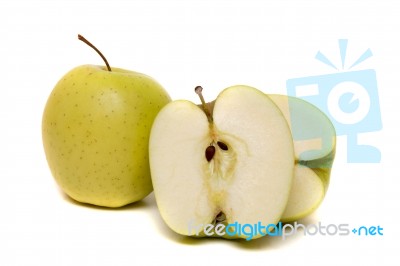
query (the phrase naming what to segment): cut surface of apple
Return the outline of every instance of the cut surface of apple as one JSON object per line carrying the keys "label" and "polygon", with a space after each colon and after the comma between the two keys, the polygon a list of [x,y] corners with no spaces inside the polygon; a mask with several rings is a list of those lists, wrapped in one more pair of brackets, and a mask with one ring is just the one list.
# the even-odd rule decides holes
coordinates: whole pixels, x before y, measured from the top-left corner
{"label": "cut surface of apple", "polygon": [[315,106],[301,99],[284,95],[270,94],[272,95],[268,95],[280,109],[287,120],[294,140],[295,154],[297,161],[309,161],[322,158],[326,156],[335,149],[336,135],[333,124],[327,116]]}
{"label": "cut surface of apple", "polygon": [[290,197],[285,211],[280,221],[287,222],[291,222],[303,218],[316,210],[323,200],[329,185],[330,174],[335,154],[336,134],[334,127],[328,117],[315,106],[301,99],[290,97],[283,95],[268,95],[281,110],[288,122],[294,139],[294,148],[296,160],[295,175]]}
{"label": "cut surface of apple", "polygon": [[297,164],[295,167],[295,173],[289,200],[284,213],[281,219],[283,221],[291,221],[299,219],[304,217],[313,212],[319,205],[322,201],[324,197],[325,193],[325,189],[324,185],[322,181],[316,173],[311,169],[305,166]]}
{"label": "cut surface of apple", "polygon": [[[286,120],[275,104],[263,93],[251,87],[245,86],[234,86],[226,89],[220,93],[215,102],[212,116],[191,102],[183,100],[174,101],[165,106],[157,116],[152,128],[149,148],[151,173],[156,200],[162,217],[169,227],[176,232],[183,235],[204,236],[203,232],[207,224],[217,225],[234,223],[245,224],[277,224],[286,207],[293,178],[294,164],[294,154],[292,138]],[[233,238],[247,238],[242,235],[237,235]],[[263,236],[257,233],[254,238]]]}

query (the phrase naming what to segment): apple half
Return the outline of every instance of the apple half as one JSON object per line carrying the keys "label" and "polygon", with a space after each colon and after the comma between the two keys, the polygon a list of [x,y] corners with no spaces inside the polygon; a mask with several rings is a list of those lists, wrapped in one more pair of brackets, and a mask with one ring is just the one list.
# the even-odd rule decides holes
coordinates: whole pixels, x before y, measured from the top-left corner
{"label": "apple half", "polygon": [[[295,160],[292,136],[284,115],[268,96],[255,88],[244,86],[233,86],[222,91],[216,99],[212,111],[207,107],[201,94],[201,87],[196,88],[203,104],[203,109],[190,101],[178,100],[167,104],[157,116],[152,127],[149,144],[150,166],[155,196],[162,218],[171,229],[182,235],[203,236],[207,225],[231,224],[236,222],[240,224],[276,224],[280,219],[287,205],[292,184]],[[237,234],[233,238],[246,238],[246,236]],[[265,234],[257,234],[252,237],[257,239]],[[225,233],[222,237],[232,238]]]}
{"label": "apple half", "polygon": [[303,218],[316,210],[323,200],[328,188],[330,178],[330,174],[335,154],[336,136],[335,129],[330,120],[325,114],[316,107],[308,102],[298,98],[282,95],[268,95],[280,109],[288,122],[293,137],[296,162],[294,179],[288,203],[286,209],[281,218],[282,222],[291,222]]}

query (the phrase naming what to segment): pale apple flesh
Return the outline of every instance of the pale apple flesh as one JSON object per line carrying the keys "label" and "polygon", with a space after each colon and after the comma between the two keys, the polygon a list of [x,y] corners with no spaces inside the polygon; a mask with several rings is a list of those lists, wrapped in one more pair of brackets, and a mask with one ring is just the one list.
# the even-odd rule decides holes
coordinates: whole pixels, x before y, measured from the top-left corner
{"label": "pale apple flesh", "polygon": [[[152,178],[156,200],[162,217],[169,227],[176,232],[183,235],[200,235],[206,224],[225,223],[254,224],[260,222],[264,224],[274,224],[278,222],[287,204],[294,171],[294,152],[290,130],[283,115],[273,102],[263,93],[253,88],[245,86],[235,86],[224,90],[217,98],[212,112],[213,122],[209,122],[204,111],[193,103],[183,100],[171,102],[161,110],[153,125],[150,138],[150,162]],[[214,153],[209,158],[204,154],[209,146],[213,146]]]}
{"label": "pale apple flesh", "polygon": [[297,163],[295,167],[294,178],[292,188],[290,195],[289,200],[284,213],[280,220],[286,222],[299,219],[304,217],[315,210],[323,200],[325,194],[324,191],[324,185],[322,181],[314,171],[307,167],[303,166]]}
{"label": "pale apple flesh", "polygon": [[72,198],[80,202],[109,207],[119,207],[142,199],[152,191],[152,187],[148,157],[148,143],[151,126],[156,115],[161,108],[170,101],[168,94],[156,81],[146,75],[131,71],[113,68],[111,73],[101,66],[85,65],[73,69],[60,80],[53,90],[48,100],[43,114],[42,129],[43,143],[47,160],[53,176],[64,192]]}
{"label": "pale apple flesh", "polygon": [[286,222],[291,222],[305,217],[317,209],[323,200],[329,185],[330,174],[335,154],[336,136],[335,130],[329,118],[321,111],[310,103],[300,99],[283,95],[268,95],[281,110],[289,124],[294,140],[294,147],[296,160],[295,175],[291,193],[286,209],[282,216],[281,221]]}
{"label": "pale apple flesh", "polygon": [[301,161],[310,161],[322,158],[328,155],[331,151],[335,149],[336,139],[336,135],[334,127],[327,116],[315,106],[301,99],[283,95],[269,94],[269,96],[280,109],[288,122],[290,128],[294,139],[294,143],[296,160]]}

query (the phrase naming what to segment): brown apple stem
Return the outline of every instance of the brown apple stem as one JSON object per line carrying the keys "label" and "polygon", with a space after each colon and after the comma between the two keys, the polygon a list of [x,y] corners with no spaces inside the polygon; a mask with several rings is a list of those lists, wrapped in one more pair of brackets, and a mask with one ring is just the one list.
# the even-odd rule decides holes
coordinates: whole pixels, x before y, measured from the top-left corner
{"label": "brown apple stem", "polygon": [[201,86],[197,86],[195,89],[196,95],[197,93],[200,99],[202,104],[203,110],[205,113],[207,117],[209,122],[212,123],[213,121],[213,119],[210,111],[206,103],[202,94],[202,92],[203,88]]}
{"label": "brown apple stem", "polygon": [[110,65],[109,65],[107,60],[101,52],[91,43],[85,38],[82,35],[78,34],[78,39],[82,41],[95,50],[101,57],[105,63],[108,70],[109,71],[111,72],[111,68]]}

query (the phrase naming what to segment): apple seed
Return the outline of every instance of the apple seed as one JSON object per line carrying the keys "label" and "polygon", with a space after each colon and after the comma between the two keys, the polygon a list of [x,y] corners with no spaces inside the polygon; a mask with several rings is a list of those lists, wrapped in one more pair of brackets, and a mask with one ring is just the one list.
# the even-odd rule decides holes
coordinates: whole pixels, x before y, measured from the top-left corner
{"label": "apple seed", "polygon": [[214,156],[215,152],[215,147],[211,145],[207,147],[205,151],[205,155],[208,162],[211,161]]}
{"label": "apple seed", "polygon": [[228,146],[224,143],[220,141],[218,141],[217,144],[222,150],[227,151],[228,150]]}

